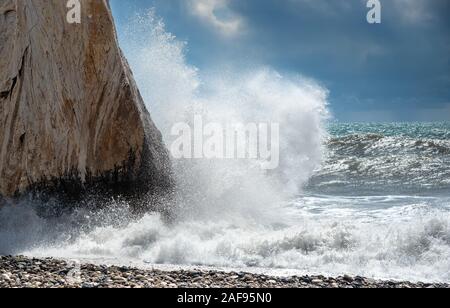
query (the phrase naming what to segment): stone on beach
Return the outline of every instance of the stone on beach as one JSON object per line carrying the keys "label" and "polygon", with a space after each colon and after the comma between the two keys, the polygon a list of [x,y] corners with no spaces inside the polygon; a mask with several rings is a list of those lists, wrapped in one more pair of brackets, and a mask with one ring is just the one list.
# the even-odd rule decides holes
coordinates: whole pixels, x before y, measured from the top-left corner
{"label": "stone on beach", "polygon": [[[0,288],[30,287],[35,288],[158,288],[208,288],[212,287],[219,288],[449,288],[449,284],[432,284],[388,281],[381,281],[349,276],[333,278],[327,278],[322,276],[308,277],[269,277],[261,274],[225,272],[209,270],[190,270],[166,271],[112,266],[108,267],[103,265],[81,264],[78,269],[70,262],[47,258],[42,260],[23,257],[0,257]],[[74,270],[78,278],[68,277]]]}

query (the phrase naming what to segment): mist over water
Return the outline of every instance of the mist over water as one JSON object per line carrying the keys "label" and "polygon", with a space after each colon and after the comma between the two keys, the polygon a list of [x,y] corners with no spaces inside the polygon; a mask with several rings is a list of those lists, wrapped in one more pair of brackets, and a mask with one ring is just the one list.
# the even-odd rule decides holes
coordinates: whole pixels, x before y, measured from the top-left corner
{"label": "mist over water", "polygon": [[226,124],[243,123],[279,123],[281,127],[280,140],[280,168],[273,172],[261,170],[259,161],[231,159],[220,159],[174,160],[175,175],[182,205],[187,209],[185,215],[213,219],[223,215],[232,215],[239,219],[244,215],[259,216],[267,208],[271,208],[289,196],[297,194],[314,170],[322,162],[323,144],[325,136],[324,121],[327,115],[326,105],[327,91],[314,82],[300,76],[288,78],[267,67],[237,72],[222,71],[204,76],[195,68],[186,64],[184,53],[185,45],[165,31],[163,22],[151,10],[148,14],[136,16],[125,29],[121,39],[121,45],[129,61],[144,99],[169,148],[176,137],[171,135],[171,127],[178,122],[192,123],[194,115],[201,115],[205,123],[209,122]]}
{"label": "mist over water", "polygon": [[280,122],[280,167],[274,171],[261,170],[259,161],[224,159],[173,160],[177,186],[176,196],[167,205],[173,209],[174,219],[167,223],[157,212],[138,217],[132,215],[124,201],[112,200],[106,209],[95,211],[79,209],[57,218],[44,218],[36,213],[37,205],[25,200],[20,206],[7,207],[0,209],[0,253],[110,261],[121,264],[138,263],[212,266],[238,268],[286,269],[293,273],[334,275],[351,274],[380,278],[450,282],[450,195],[443,189],[431,189],[448,184],[449,126],[416,127],[364,125],[326,127],[327,113],[327,90],[314,81],[301,76],[285,76],[268,67],[235,71],[201,72],[186,63],[185,54],[186,45],[165,31],[163,22],[152,12],[133,19],[120,33],[121,44],[153,119],[161,130],[168,147],[174,139],[169,133],[173,124],[183,122],[191,123],[194,114],[201,114],[205,121],[223,123]]}

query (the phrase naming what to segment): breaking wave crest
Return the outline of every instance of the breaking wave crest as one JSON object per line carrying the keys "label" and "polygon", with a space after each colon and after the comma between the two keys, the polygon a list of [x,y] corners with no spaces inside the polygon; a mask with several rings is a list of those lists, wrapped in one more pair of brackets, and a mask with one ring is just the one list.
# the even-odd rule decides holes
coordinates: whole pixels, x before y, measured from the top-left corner
{"label": "breaking wave crest", "polygon": [[330,129],[335,135],[328,140],[328,157],[320,170],[310,179],[309,187],[313,190],[330,193],[341,193],[345,194],[360,193],[370,194],[379,193],[410,193],[417,194],[450,193],[450,127],[449,123],[419,124],[412,123],[408,124],[362,124],[340,125]]}
{"label": "breaking wave crest", "polygon": [[226,216],[204,217],[181,219],[172,223],[166,223],[159,214],[149,214],[135,219],[122,204],[110,213],[79,212],[54,220],[40,218],[33,209],[26,206],[2,209],[0,215],[2,226],[0,245],[4,253],[22,254],[41,257],[56,257],[117,264],[158,264],[162,265],[209,266],[250,270],[261,268],[270,273],[292,274],[359,275],[376,278],[433,282],[450,282],[450,262],[448,258],[450,251],[450,198],[445,199],[428,197],[347,197],[303,196],[278,206],[276,219],[262,221],[258,216],[235,219]]}

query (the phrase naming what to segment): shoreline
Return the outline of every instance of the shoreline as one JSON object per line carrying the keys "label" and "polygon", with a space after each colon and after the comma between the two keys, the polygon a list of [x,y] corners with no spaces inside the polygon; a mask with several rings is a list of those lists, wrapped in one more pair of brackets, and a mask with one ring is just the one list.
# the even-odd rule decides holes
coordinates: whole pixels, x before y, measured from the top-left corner
{"label": "shoreline", "polygon": [[297,276],[281,277],[259,274],[254,274],[242,272],[227,272],[212,270],[185,270],[167,271],[115,266],[97,265],[71,262],[50,258],[31,258],[20,256],[0,256],[0,288],[450,288],[450,284],[440,283],[419,283],[391,281],[384,281],[358,277],[343,276],[334,278],[319,276]]}

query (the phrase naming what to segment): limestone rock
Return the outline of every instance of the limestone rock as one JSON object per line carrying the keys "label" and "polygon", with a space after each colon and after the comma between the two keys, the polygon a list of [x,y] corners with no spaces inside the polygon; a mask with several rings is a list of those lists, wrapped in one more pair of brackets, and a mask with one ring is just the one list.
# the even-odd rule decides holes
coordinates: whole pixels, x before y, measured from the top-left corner
{"label": "limestone rock", "polygon": [[0,195],[10,197],[38,187],[65,189],[72,187],[86,188],[92,186],[116,187],[126,189],[149,189],[170,184],[170,161],[160,133],[153,123],[136,86],[131,72],[118,45],[113,19],[107,0],[81,0],[81,24],[69,24],[66,17],[68,12],[66,0],[0,0]]}

